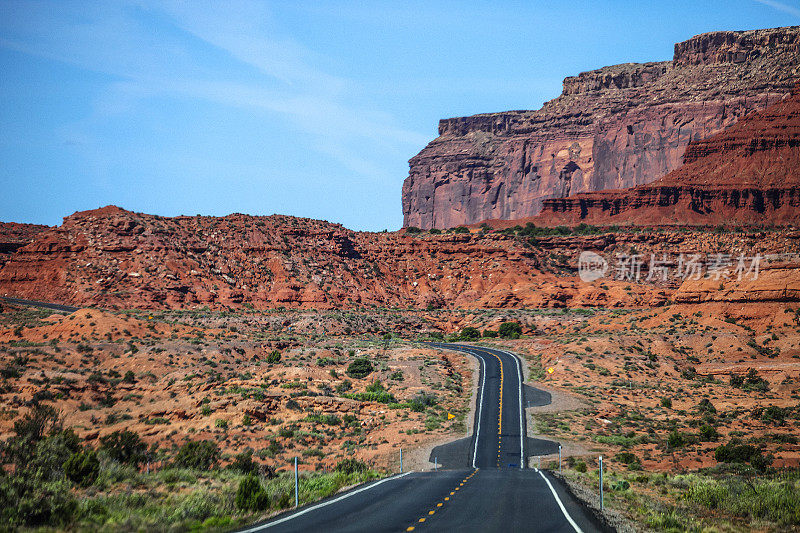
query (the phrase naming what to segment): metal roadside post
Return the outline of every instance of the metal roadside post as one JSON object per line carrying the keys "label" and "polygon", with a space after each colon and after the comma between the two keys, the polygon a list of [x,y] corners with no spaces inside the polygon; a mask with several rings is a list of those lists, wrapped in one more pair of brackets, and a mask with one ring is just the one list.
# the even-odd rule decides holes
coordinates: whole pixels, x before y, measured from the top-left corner
{"label": "metal roadside post", "polygon": [[295,487],[295,508],[299,507],[299,491],[298,468],[298,459],[296,456],[294,459]]}
{"label": "metal roadside post", "polygon": [[603,459],[601,455],[599,458],[599,477],[600,499],[600,506],[601,512],[604,508],[603,489]]}
{"label": "metal roadside post", "polygon": [[438,457],[435,457],[434,460],[434,471],[438,471]]}
{"label": "metal roadside post", "polygon": [[563,473],[562,472],[562,447],[563,446],[559,445],[559,474]]}
{"label": "metal roadside post", "polygon": [[403,452],[401,447],[400,450],[400,473],[403,473]]}

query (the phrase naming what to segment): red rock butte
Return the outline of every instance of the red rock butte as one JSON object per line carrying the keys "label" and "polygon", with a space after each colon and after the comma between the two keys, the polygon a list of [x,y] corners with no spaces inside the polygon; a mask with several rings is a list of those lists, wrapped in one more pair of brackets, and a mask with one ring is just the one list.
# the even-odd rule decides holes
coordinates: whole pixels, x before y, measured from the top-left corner
{"label": "red rock butte", "polygon": [[675,45],[673,61],[610,66],[564,79],[562,94],[536,111],[513,111],[440,120],[438,137],[410,160],[410,173],[404,183],[402,199],[405,226],[446,228],[491,219],[519,219],[538,215],[547,199],[566,197],[576,193],[612,189],[623,189],[654,182],[680,166],[688,143],[712,137],[754,110],[761,110],[790,94],[800,68],[800,26],[764,30],[715,32],[699,35]]}
{"label": "red rock butte", "polygon": [[596,224],[714,224],[742,223],[747,224],[800,223],[800,85],[785,99],[761,111],[755,111],[724,131],[707,139],[690,143],[685,152],[684,165],[654,183],[625,190],[603,191],[575,195],[567,198],[545,200],[543,212],[532,220],[537,225],[576,224],[582,222]]}

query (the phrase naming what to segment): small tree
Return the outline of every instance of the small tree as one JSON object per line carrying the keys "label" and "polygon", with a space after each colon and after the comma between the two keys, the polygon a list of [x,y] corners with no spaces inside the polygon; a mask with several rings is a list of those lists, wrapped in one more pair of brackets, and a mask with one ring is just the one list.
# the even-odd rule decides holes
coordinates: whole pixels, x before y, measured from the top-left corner
{"label": "small tree", "polygon": [[369,359],[361,357],[356,359],[349,364],[346,372],[351,378],[361,379],[373,372],[374,368]]}
{"label": "small tree", "polygon": [[252,474],[248,474],[240,483],[235,496],[235,505],[239,510],[255,512],[266,510],[269,506],[270,502],[268,494],[261,484],[258,478]]}
{"label": "small tree", "polygon": [[501,337],[506,338],[510,338],[515,339],[519,338],[522,334],[522,329],[521,325],[517,322],[503,322],[498,329],[498,333]]}
{"label": "small tree", "polygon": [[216,443],[212,441],[205,440],[201,441],[190,441],[186,443],[180,448],[175,460],[175,465],[180,467],[189,468],[200,470],[207,470],[213,467],[219,460],[220,456],[220,452]]}
{"label": "small tree", "polygon": [[460,337],[463,340],[476,340],[480,338],[481,334],[479,330],[471,326],[467,326],[461,330]]}
{"label": "small tree", "polygon": [[105,451],[111,459],[121,463],[137,466],[145,460],[146,456],[147,446],[141,439],[137,433],[127,430],[122,431],[116,431],[100,439],[101,444],[100,449]]}
{"label": "small tree", "polygon": [[67,478],[74,483],[82,487],[87,487],[94,483],[99,473],[99,461],[94,450],[88,449],[75,452],[64,464],[64,471]]}

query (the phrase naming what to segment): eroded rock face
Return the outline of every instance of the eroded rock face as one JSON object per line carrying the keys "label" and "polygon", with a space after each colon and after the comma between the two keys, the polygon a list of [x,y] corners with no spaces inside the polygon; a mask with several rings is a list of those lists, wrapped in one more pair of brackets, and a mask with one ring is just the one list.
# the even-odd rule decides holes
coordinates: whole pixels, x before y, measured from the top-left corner
{"label": "eroded rock face", "polygon": [[545,199],[589,191],[626,188],[655,181],[680,166],[688,142],[703,139],[730,126],[749,112],[764,108],[788,95],[800,69],[798,50],[800,27],[740,32],[717,32],[700,35],[675,46],[674,61],[610,66],[564,79],[563,94],[536,111],[513,111],[440,120],[438,137],[410,161],[410,174],[404,183],[402,200],[405,226],[445,228],[490,219],[520,219],[538,214]]}
{"label": "eroded rock face", "polygon": [[43,225],[0,222],[0,267],[10,259],[12,253],[29,243],[34,239],[37,234],[49,228]]}
{"label": "eroded rock face", "polygon": [[686,149],[684,165],[654,183],[625,190],[603,191],[580,194],[565,198],[544,200],[544,210],[536,219],[537,224],[549,225],[585,223],[601,224],[693,224],[760,223],[800,223],[800,88],[795,88],[792,95],[766,109],[752,113],[729,128],[704,140],[692,142]]}

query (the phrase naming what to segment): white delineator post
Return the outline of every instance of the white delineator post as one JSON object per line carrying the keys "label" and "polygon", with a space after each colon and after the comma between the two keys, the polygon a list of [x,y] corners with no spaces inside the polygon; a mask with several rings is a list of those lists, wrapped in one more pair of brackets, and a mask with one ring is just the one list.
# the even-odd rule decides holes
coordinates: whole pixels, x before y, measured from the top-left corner
{"label": "white delineator post", "polygon": [[434,464],[434,471],[437,471],[438,469],[438,457],[435,457]]}
{"label": "white delineator post", "polygon": [[400,450],[400,473],[403,473],[403,452],[401,447]]}
{"label": "white delineator post", "polygon": [[562,447],[563,446],[559,445],[559,474],[563,473],[562,472]]}
{"label": "white delineator post", "polygon": [[298,468],[298,459],[296,456],[294,459],[295,488],[295,508],[299,507],[299,491]]}
{"label": "white delineator post", "polygon": [[600,499],[600,509],[602,510],[604,509],[603,488],[603,459],[601,455],[599,458],[599,477]]}

